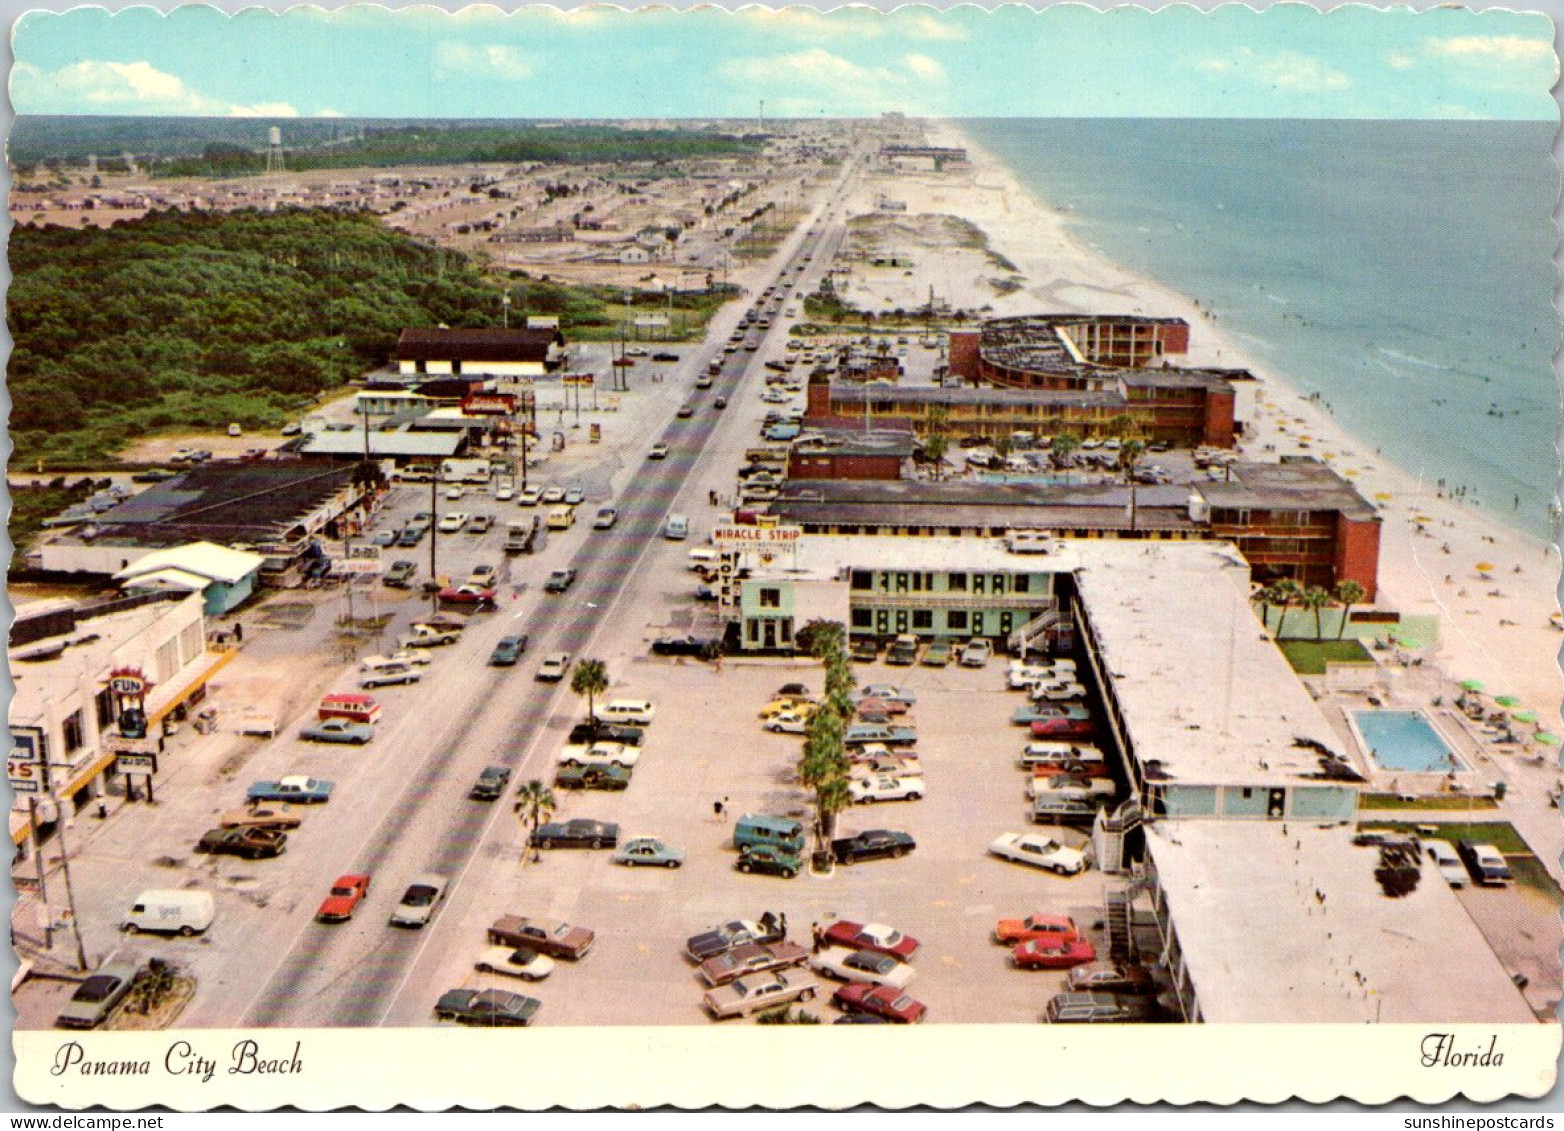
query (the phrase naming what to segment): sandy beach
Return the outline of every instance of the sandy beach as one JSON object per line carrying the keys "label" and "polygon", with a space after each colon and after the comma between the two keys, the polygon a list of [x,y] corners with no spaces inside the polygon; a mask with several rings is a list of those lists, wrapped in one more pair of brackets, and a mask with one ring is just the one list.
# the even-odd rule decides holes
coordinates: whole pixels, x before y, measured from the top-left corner
{"label": "sandy beach", "polygon": [[[1564,636],[1554,624],[1559,567],[1556,549],[1497,520],[1475,505],[1449,498],[1437,485],[1389,462],[1348,434],[1324,407],[1299,394],[1281,374],[1256,365],[1200,306],[1197,296],[1183,295],[1119,267],[1070,238],[1061,212],[1027,192],[1008,170],[951,123],[940,122],[932,144],[966,147],[972,166],[961,173],[869,179],[850,211],[871,212],[881,192],[906,203],[906,216],[949,213],[961,216],[987,233],[990,246],[1017,269],[1006,287],[994,287],[995,270],[972,256],[945,255],[918,262],[918,281],[958,308],[1014,314],[1048,311],[1088,311],[1183,317],[1192,327],[1189,364],[1247,368],[1262,379],[1241,449],[1252,458],[1270,460],[1293,453],[1324,458],[1352,481],[1384,516],[1377,607],[1411,616],[1438,615],[1440,638],[1431,658],[1454,680],[1479,679],[1492,694],[1515,696],[1538,714],[1543,726],[1556,730],[1564,684],[1557,658]],[[878,281],[858,282],[862,291],[873,291]]]}

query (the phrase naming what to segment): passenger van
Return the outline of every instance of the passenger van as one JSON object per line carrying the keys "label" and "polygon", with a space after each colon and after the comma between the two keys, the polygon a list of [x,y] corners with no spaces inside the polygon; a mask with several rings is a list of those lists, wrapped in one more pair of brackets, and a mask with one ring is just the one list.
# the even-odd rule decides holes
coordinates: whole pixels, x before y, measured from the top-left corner
{"label": "passenger van", "polygon": [[562,530],[570,528],[574,522],[575,508],[567,505],[558,505],[551,508],[548,514],[546,525],[549,530]]}
{"label": "passenger van", "polygon": [[341,718],[360,723],[375,724],[381,715],[382,708],[372,696],[362,694],[340,693],[326,695],[321,699],[317,714],[320,721],[335,718]]}
{"label": "passenger van", "polygon": [[213,897],[210,893],[199,891],[155,889],[144,891],[137,897],[123,920],[121,927],[127,933],[134,934],[144,931],[171,933],[190,936],[206,931],[215,918],[215,906]]}
{"label": "passenger van", "polygon": [[762,846],[774,847],[794,855],[802,853],[805,845],[804,828],[800,822],[789,817],[758,814],[747,814],[740,817],[736,824],[733,839],[735,848],[742,852],[746,848]]}
{"label": "passenger van", "polygon": [[689,529],[689,521],[687,516],[679,513],[669,513],[665,524],[664,537],[670,540],[683,540],[687,538]]}
{"label": "passenger van", "polygon": [[721,559],[720,552],[714,548],[708,547],[700,547],[692,549],[688,552],[689,568],[693,570],[714,570],[719,566]]}

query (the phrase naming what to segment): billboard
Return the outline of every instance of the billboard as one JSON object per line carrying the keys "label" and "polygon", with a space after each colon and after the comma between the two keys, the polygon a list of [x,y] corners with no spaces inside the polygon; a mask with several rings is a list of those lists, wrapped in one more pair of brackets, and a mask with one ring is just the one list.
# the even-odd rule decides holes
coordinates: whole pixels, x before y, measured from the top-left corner
{"label": "billboard", "polygon": [[17,794],[41,792],[45,787],[44,736],[41,728],[26,726],[11,726],[12,749],[8,758],[8,776],[12,790]]}
{"label": "billboard", "polygon": [[743,525],[739,526],[720,526],[713,529],[712,540],[719,548],[732,549],[766,546],[771,547],[786,546],[791,547],[796,545],[803,533],[802,527],[796,526],[763,527]]}

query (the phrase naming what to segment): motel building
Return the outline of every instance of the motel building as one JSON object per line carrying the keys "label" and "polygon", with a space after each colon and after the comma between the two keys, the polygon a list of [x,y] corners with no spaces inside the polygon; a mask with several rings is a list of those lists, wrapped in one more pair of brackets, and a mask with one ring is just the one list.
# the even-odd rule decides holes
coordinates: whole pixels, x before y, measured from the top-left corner
{"label": "motel building", "polygon": [[[8,768],[13,795],[10,829],[17,860],[25,860],[77,814],[106,800],[124,779],[117,761],[128,748],[121,739],[120,717],[137,703],[145,717],[147,741],[132,745],[156,755],[165,725],[181,719],[204,698],[209,680],[238,654],[232,646],[209,644],[204,616],[205,597],[199,589],[178,588],[118,596],[89,603],[50,599],[19,607],[7,652],[16,688],[10,711],[12,747]],[[146,781],[138,766],[138,784]]]}
{"label": "motel building", "polygon": [[1040,648],[1076,658],[1100,745],[1120,791],[1091,821],[1092,852],[1104,879],[1101,909],[1111,958],[1160,965],[1170,974],[1177,1009],[1187,1020],[1217,1022],[1535,1022],[1536,1016],[1448,885],[1426,864],[1413,891],[1393,897],[1379,885],[1380,848],[1356,843],[1360,793],[1375,775],[1368,751],[1333,725],[1275,645],[1250,604],[1249,565],[1230,542],[1056,541],[1015,553],[1005,539],[891,539],[814,535],[784,528],[756,529],[732,542],[713,532],[723,559],[722,607],[737,619],[743,651],[780,650],[812,619],[836,620],[862,632],[989,638],[1011,652]]}

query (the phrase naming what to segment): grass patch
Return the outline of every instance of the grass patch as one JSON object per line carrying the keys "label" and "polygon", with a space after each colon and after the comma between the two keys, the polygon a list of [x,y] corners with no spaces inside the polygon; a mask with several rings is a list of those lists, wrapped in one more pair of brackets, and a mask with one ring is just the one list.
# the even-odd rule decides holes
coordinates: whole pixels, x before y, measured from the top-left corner
{"label": "grass patch", "polygon": [[[1532,855],[1530,848],[1513,826],[1507,822],[1439,822],[1435,834],[1417,834],[1423,839],[1436,838],[1454,842],[1465,839],[1489,844],[1507,856],[1514,854]],[[1368,821],[1359,823],[1359,831],[1385,830],[1415,834],[1418,824],[1414,822]]]}
{"label": "grass patch", "polygon": [[1301,675],[1324,675],[1327,663],[1373,663],[1372,655],[1357,640],[1328,640],[1322,641],[1289,639],[1278,641],[1278,646],[1294,670]]}
{"label": "grass patch", "polygon": [[43,522],[92,494],[91,479],[76,480],[69,485],[63,484],[57,478],[48,486],[34,488],[29,486],[13,485],[11,492],[12,510],[9,525],[9,531],[14,545],[20,549],[25,548],[33,537],[43,528]]}
{"label": "grass patch", "polygon": [[1469,809],[1495,809],[1498,803],[1490,797],[1470,797],[1443,795],[1406,800],[1393,793],[1371,793],[1360,796],[1360,809],[1371,810],[1404,810],[1459,811]]}
{"label": "grass patch", "polygon": [[1511,858],[1506,861],[1517,884],[1533,889],[1551,900],[1556,906],[1564,902],[1564,893],[1540,861],[1535,856],[1527,855],[1517,859]]}

